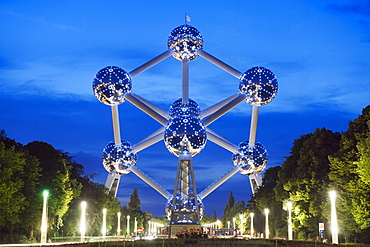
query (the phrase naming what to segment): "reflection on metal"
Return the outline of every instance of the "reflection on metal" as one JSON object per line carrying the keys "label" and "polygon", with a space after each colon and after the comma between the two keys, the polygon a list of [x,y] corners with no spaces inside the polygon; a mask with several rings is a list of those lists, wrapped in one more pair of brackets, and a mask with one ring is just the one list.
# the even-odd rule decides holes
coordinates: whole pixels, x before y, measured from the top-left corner
{"label": "reflection on metal", "polygon": [[[268,158],[267,152],[261,143],[256,142],[256,137],[259,107],[267,104],[273,100],[277,94],[278,84],[276,77],[270,70],[263,67],[253,67],[242,73],[213,56],[202,50],[204,42],[201,33],[195,28],[186,24],[175,28],[170,34],[167,41],[168,50],[133,70],[129,73],[116,66],[109,66],[102,69],[96,74],[93,83],[93,91],[98,100],[105,104],[112,106],[112,113],[114,136],[114,142],[110,142],[104,149],[102,157],[103,165],[109,173],[106,184],[109,190],[116,194],[121,175],[127,174],[131,171],[156,190],[167,199],[166,212],[171,224],[172,235],[183,224],[193,227],[197,227],[204,212],[204,207],[202,200],[213,191],[238,172],[249,176],[252,193],[256,192],[262,181],[261,173],[266,166]],[[136,76],[171,56],[182,63],[181,98],[175,101],[170,107],[168,112],[151,102],[131,92],[132,88],[131,78]],[[189,63],[198,57],[200,56],[224,70],[239,80],[239,92],[201,111],[198,104],[189,97]],[[162,139],[169,152],[178,157],[178,164],[175,179],[174,193],[172,195],[164,188],[147,175],[136,166],[137,153],[156,143]],[[203,150],[208,139],[231,152],[234,167],[197,195],[192,158]],[[161,127],[133,146],[129,143],[121,140],[119,128],[118,106],[126,100],[160,123]],[[208,127],[212,123],[243,101],[253,106],[252,112],[249,141],[243,141],[237,146]]]}

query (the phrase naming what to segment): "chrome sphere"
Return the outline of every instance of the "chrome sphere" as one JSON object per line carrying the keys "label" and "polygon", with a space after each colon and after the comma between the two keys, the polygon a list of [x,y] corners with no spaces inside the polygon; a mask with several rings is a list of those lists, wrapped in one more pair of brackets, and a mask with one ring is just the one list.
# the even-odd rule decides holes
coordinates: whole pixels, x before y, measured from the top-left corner
{"label": "chrome sphere", "polygon": [[132,147],[130,143],[125,141],[121,141],[121,146],[117,147],[114,142],[109,142],[104,149],[102,155],[102,159],[103,165],[108,172],[113,172],[113,171],[117,172],[122,175],[130,172],[129,168],[136,164],[137,159],[137,155],[133,151]]}
{"label": "chrome sphere", "polygon": [[126,93],[131,92],[132,86],[132,82],[130,77],[128,73],[124,70],[116,66],[109,66],[100,70],[95,76],[93,83],[93,90],[95,95],[99,101],[107,105],[117,105],[122,103],[125,101],[125,97],[124,97]]}
{"label": "chrome sphere", "polygon": [[[171,221],[171,209],[173,208],[174,212],[183,212],[185,217],[178,219],[174,220],[177,222],[184,223],[190,223],[186,217],[188,213],[192,213],[196,212],[196,208],[195,199],[193,196],[191,199],[182,199],[180,195],[176,196],[174,207],[173,206],[173,195],[171,195],[169,199],[167,201],[165,208],[166,216],[169,221]],[[204,205],[200,197],[198,196],[197,198],[199,210],[199,216],[201,220],[204,214]]]}
{"label": "chrome sphere", "polygon": [[169,114],[170,118],[173,118],[180,115],[190,115],[198,118],[200,115],[200,108],[198,104],[193,100],[189,98],[187,104],[182,104],[182,99],[179,99],[174,102],[171,106],[169,110]]}
{"label": "chrome sphere", "polygon": [[168,124],[165,129],[164,138],[165,144],[168,150],[173,154],[178,157],[183,151],[188,151],[192,156],[192,157],[199,153],[204,147],[206,143],[207,137],[205,128],[201,121],[197,118],[193,116],[184,116],[180,115],[170,120]]}
{"label": "chrome sphere", "polygon": [[267,104],[272,101],[275,97],[277,93],[278,89],[278,82],[275,76],[269,69],[262,67],[254,67],[247,70],[241,77],[239,84],[239,91],[247,95],[246,102],[252,105],[259,106]]}
{"label": "chrome sphere", "polygon": [[198,52],[203,46],[203,38],[200,32],[195,28],[189,25],[185,24],[178,27],[173,30],[169,36],[167,44],[169,49],[172,53],[172,56],[176,59],[180,61],[187,60],[193,60],[198,57]]}
{"label": "chrome sphere", "polygon": [[235,166],[239,166],[243,169],[240,172],[245,175],[247,175],[255,171],[258,172],[262,171],[265,167],[267,163],[268,159],[268,155],[267,151],[263,146],[261,143],[256,142],[254,146],[255,147],[249,147],[249,143],[250,142],[247,141],[240,143],[238,147],[238,153],[233,155],[232,158],[233,162]]}

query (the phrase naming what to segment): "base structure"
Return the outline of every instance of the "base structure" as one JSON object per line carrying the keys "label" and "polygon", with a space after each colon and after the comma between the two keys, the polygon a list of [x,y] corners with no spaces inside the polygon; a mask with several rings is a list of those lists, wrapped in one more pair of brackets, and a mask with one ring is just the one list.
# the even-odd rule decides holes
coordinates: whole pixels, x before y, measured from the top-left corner
{"label": "base structure", "polygon": [[198,224],[170,224],[168,233],[169,238],[177,238],[177,236],[176,235],[182,232],[199,231],[201,231],[202,230],[200,225]]}

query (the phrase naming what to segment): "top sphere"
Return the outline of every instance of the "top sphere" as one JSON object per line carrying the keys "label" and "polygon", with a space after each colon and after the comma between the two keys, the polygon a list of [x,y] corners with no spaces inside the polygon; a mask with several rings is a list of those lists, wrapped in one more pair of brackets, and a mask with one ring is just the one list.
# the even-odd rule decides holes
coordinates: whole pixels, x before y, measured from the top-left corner
{"label": "top sphere", "polygon": [[171,106],[169,110],[169,114],[170,118],[175,118],[176,116],[185,115],[190,115],[199,118],[200,114],[200,108],[198,104],[193,100],[189,98],[187,104],[183,104],[182,101],[181,97],[180,99],[176,100]]}
{"label": "top sphere", "polygon": [[275,97],[277,93],[278,87],[278,82],[275,76],[269,69],[262,67],[253,67],[244,72],[240,79],[239,86],[239,91],[246,94],[247,96],[246,100],[248,104],[257,106],[261,106],[267,104],[272,101]]}
{"label": "top sphere", "polygon": [[131,79],[128,73],[124,70],[116,66],[107,66],[99,71],[95,76],[93,82],[93,90],[95,95],[99,101],[107,105],[117,105],[122,103],[125,101],[125,97],[124,97],[126,93],[131,92],[132,84]]}
{"label": "top sphere", "polygon": [[195,28],[189,25],[185,24],[178,27],[173,30],[169,36],[167,44],[169,49],[172,53],[173,57],[180,61],[187,60],[193,60],[198,57],[198,52],[203,46],[203,38],[200,32]]}

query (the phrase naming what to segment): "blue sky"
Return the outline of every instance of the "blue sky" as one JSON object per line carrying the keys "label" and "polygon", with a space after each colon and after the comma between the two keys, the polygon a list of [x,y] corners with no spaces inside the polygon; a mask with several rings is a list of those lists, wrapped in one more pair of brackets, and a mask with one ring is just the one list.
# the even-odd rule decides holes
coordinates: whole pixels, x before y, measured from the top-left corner
{"label": "blue sky", "polygon": [[[289,153],[293,140],[322,126],[337,132],[346,130],[348,122],[361,114],[361,110],[369,104],[370,82],[370,1],[329,0],[267,1],[126,1],[122,0],[98,1],[32,1],[2,0],[0,6],[0,128],[5,130],[8,136],[24,144],[35,140],[48,142],[56,148],[75,156],[77,161],[85,166],[86,173],[98,173],[94,182],[104,183],[107,175],[100,160],[102,150],[113,138],[110,108],[97,100],[92,91],[92,79],[101,68],[110,65],[120,66],[128,72],[167,50],[167,37],[175,27],[184,24],[184,13],[191,17],[191,24],[202,33],[204,40],[204,50],[242,72],[254,66],[264,66],[273,71],[279,80],[279,90],[276,97],[269,105],[261,106],[256,139],[265,146],[269,154],[269,167],[281,164]],[[133,92],[167,109],[173,101],[181,97],[181,63],[171,57],[163,62],[133,78]],[[204,109],[238,92],[238,80],[200,57],[190,63],[190,97]],[[168,152],[163,142],[159,143],[138,153],[137,166],[169,190],[173,190],[177,158]],[[198,192],[232,168],[231,153],[208,141],[204,150],[194,160]],[[158,128],[159,124],[126,101],[119,107],[122,138],[134,144]],[[244,102],[209,126],[235,144],[248,140],[251,106]],[[127,203],[134,188],[138,188],[143,210],[151,211],[158,216],[164,213],[165,199],[131,173],[121,178],[118,196],[123,204]],[[220,217],[230,191],[234,193],[236,200],[248,201],[251,195],[248,177],[237,174],[204,200],[206,213],[211,215],[214,209]]]}

